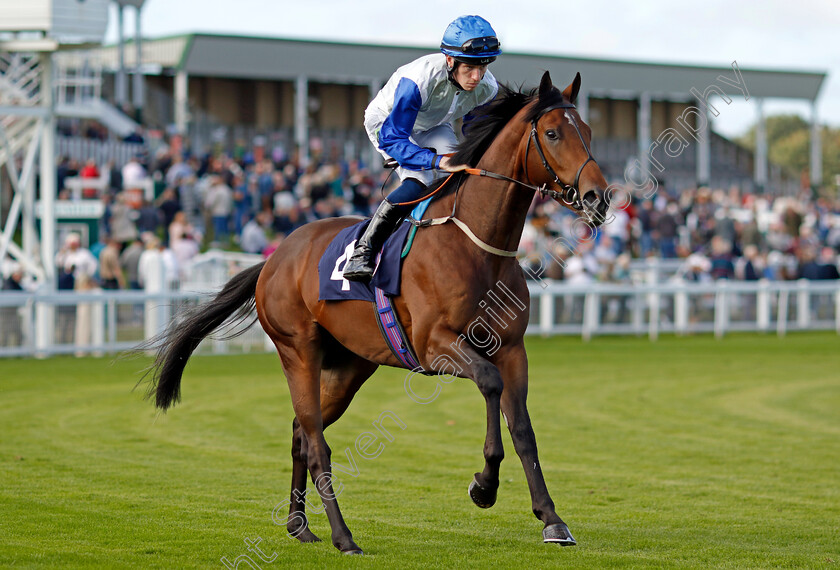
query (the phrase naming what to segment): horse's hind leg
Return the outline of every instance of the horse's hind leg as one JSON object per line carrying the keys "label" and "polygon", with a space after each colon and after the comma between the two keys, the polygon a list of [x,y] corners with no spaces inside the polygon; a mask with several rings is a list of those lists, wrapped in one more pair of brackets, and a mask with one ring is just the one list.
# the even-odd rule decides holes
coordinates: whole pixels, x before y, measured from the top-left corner
{"label": "horse's hind leg", "polygon": [[[357,357],[345,359],[342,365],[321,372],[321,387],[320,392],[321,412],[324,429],[339,419],[346,409],[357,391],[376,369],[377,365]],[[309,528],[306,513],[307,458],[306,439],[296,417],[293,426],[292,456],[293,460],[290,505],[287,527],[289,534],[302,542],[315,542],[320,540]]]}
{"label": "horse's hind leg", "polygon": [[282,358],[291,394],[292,404],[306,443],[306,458],[310,474],[323,502],[332,531],[332,542],[341,552],[354,553],[361,553],[361,549],[356,545],[339,509],[336,496],[333,490],[330,469],[330,451],[323,434],[323,422],[319,398],[319,388],[320,366],[316,369],[312,362],[306,363],[306,359],[284,353]]}
{"label": "horse's hind leg", "polygon": [[[318,537],[310,531],[305,511],[306,503],[306,483],[308,472],[306,463],[307,457],[305,447],[306,443],[298,421],[296,417],[293,422],[292,450],[291,452],[293,461],[292,472],[292,484],[289,513],[286,523],[288,534],[304,543],[321,541]],[[278,524],[282,523],[274,519]]]}

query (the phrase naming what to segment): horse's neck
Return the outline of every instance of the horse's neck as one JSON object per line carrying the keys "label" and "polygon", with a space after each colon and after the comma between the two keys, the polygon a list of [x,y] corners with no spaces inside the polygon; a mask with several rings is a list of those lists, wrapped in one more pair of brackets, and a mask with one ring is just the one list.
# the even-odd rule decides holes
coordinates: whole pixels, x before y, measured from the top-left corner
{"label": "horse's neck", "polygon": [[[456,216],[463,221],[484,241],[498,248],[509,250],[516,250],[519,244],[530,205],[533,198],[533,191],[519,185],[487,177],[469,176],[459,194]],[[522,159],[524,152],[522,132],[503,132],[491,146],[479,162],[478,168],[507,176],[516,180],[525,180],[524,166]]]}

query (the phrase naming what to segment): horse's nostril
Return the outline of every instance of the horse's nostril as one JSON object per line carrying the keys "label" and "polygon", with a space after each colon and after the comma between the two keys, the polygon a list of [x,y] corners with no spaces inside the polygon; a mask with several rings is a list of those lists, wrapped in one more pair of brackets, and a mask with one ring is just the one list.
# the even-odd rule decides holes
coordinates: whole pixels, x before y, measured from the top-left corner
{"label": "horse's nostril", "polygon": [[593,207],[601,202],[601,201],[595,191],[590,191],[585,194],[583,198],[583,202],[589,207]]}

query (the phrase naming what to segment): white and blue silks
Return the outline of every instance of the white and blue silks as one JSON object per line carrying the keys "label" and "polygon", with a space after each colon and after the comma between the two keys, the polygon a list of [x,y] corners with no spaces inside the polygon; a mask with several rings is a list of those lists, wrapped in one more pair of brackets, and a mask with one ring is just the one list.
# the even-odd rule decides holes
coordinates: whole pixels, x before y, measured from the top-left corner
{"label": "white and blue silks", "polygon": [[465,116],[474,109],[491,101],[498,93],[498,85],[494,76],[488,70],[478,86],[472,91],[463,90],[449,80],[446,58],[443,54],[432,54],[420,58],[398,69],[366,108],[364,125],[370,140],[386,159],[393,158],[400,164],[397,173],[401,180],[414,178],[427,185],[443,175],[434,169],[439,166],[440,156],[453,152],[457,143],[453,122]]}

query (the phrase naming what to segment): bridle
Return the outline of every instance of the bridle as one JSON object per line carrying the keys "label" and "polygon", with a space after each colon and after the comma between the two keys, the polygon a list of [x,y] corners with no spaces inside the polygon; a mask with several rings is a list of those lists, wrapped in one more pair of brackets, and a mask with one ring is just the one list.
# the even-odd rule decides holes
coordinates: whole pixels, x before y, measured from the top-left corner
{"label": "bridle", "polygon": [[555,183],[563,189],[559,192],[548,188],[546,184],[537,186],[499,174],[480,169],[470,168],[464,169],[468,174],[481,176],[508,181],[533,190],[543,196],[547,196],[559,201],[579,211],[587,210],[589,205],[582,201],[582,194],[579,189],[580,177],[585,167],[591,162],[597,164],[583,136],[577,121],[570,114],[565,115],[574,128],[588,156],[578,169],[574,181],[571,185],[562,182],[548,161],[539,140],[537,125],[539,121],[545,114],[558,109],[577,109],[573,104],[565,102],[544,108],[531,122],[531,131],[525,153],[525,176],[528,180],[528,156],[532,141],[546,170],[552,177]]}

